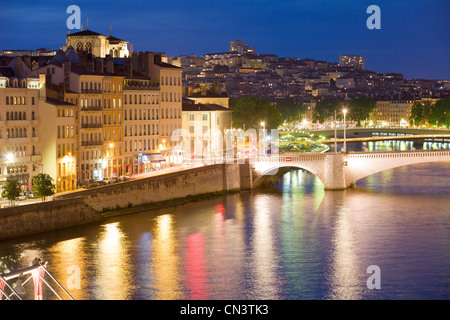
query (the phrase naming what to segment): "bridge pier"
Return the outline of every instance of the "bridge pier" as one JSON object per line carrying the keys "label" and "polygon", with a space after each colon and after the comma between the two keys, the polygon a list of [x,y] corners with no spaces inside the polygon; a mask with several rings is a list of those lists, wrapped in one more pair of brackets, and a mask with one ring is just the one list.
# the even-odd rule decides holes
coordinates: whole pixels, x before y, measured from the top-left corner
{"label": "bridge pier", "polygon": [[346,176],[345,171],[346,162],[343,154],[327,154],[325,157],[324,168],[324,172],[321,178],[325,190],[344,190],[354,185],[354,183],[347,184],[346,180]]}

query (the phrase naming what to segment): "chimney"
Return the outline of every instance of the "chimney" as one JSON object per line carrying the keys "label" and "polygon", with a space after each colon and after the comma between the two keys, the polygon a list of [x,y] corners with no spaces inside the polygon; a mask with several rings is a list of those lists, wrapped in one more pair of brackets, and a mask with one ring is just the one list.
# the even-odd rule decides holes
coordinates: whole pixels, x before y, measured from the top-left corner
{"label": "chimney", "polygon": [[101,73],[105,72],[104,71],[104,59],[102,58],[95,58],[95,71]]}
{"label": "chimney", "polygon": [[89,59],[87,62],[86,67],[86,69],[90,71],[95,72],[95,61],[93,59]]}
{"label": "chimney", "polygon": [[139,72],[139,60],[140,54],[138,54],[134,53],[131,58],[132,66],[132,70],[135,71]]}
{"label": "chimney", "polygon": [[125,73],[131,76],[132,76],[133,72],[132,67],[132,61],[131,57],[128,57],[124,58],[124,68]]}
{"label": "chimney", "polygon": [[162,62],[162,57],[161,53],[157,53],[155,54],[154,55],[154,63],[158,64]]}
{"label": "chimney", "polygon": [[151,67],[154,63],[154,53],[152,52],[147,52],[147,51],[144,53],[143,68],[142,72],[148,77],[150,77],[151,71]]}
{"label": "chimney", "polygon": [[106,60],[106,72],[111,73],[113,74],[114,72],[114,60],[110,57],[109,56]]}

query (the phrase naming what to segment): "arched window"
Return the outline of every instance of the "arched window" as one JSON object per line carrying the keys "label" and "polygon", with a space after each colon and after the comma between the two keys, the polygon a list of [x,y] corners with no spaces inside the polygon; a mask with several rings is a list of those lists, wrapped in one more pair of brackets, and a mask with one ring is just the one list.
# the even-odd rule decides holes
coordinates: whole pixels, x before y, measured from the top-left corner
{"label": "arched window", "polygon": [[80,42],[79,41],[76,45],[76,51],[78,52],[79,51],[83,51],[83,44]]}
{"label": "arched window", "polygon": [[87,42],[85,45],[85,49],[88,53],[92,53],[92,46],[90,42]]}

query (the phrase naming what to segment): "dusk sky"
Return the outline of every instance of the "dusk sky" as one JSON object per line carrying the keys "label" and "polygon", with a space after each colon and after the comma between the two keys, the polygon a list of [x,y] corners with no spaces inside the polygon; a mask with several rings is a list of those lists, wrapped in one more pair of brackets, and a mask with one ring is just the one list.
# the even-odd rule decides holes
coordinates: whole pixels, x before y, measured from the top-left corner
{"label": "dusk sky", "polygon": [[[194,53],[198,56],[207,53],[228,51],[230,40],[243,40],[258,53],[272,53],[282,57],[309,58],[337,63],[339,54],[361,55],[365,57],[366,69],[381,72],[398,72],[409,78],[450,79],[450,0],[444,0],[373,0],[369,1],[363,0],[286,0],[280,1],[258,0],[225,0],[113,1],[14,0],[16,1],[3,1],[0,13],[0,49],[27,49],[48,48],[57,49],[64,44],[68,31],[66,22],[70,15],[66,13],[67,6],[74,4],[80,6],[82,23],[86,30],[86,18],[89,17],[89,29],[109,36],[110,24],[114,36],[132,42],[135,51],[164,51],[169,56]],[[381,8],[381,30],[370,30],[365,26],[370,14],[366,14],[367,7],[374,4]]]}

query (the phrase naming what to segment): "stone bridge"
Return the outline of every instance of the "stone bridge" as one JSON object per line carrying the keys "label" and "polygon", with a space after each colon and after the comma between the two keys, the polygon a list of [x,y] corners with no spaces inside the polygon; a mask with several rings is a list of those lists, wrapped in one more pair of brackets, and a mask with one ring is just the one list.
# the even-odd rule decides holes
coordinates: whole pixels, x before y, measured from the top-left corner
{"label": "stone bridge", "polygon": [[324,185],[325,190],[342,190],[350,187],[354,185],[356,181],[376,173],[401,166],[430,162],[450,161],[450,150],[415,150],[413,151],[398,151],[339,153],[303,154],[281,155],[275,155],[271,157],[262,157],[254,159],[250,162],[252,169],[252,187],[257,187],[265,183],[273,181],[285,173],[293,169],[298,168],[308,171],[318,177]]}

